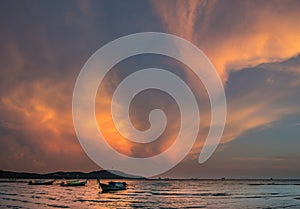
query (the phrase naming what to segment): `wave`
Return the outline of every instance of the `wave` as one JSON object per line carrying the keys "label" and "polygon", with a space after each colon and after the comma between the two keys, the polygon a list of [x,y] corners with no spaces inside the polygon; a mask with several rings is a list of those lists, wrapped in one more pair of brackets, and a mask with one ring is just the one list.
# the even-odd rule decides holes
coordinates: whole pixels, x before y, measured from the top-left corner
{"label": "wave", "polygon": [[156,191],[152,191],[151,194],[154,195],[161,195],[178,196],[230,196],[230,194],[226,193],[188,193],[172,192],[166,192]]}

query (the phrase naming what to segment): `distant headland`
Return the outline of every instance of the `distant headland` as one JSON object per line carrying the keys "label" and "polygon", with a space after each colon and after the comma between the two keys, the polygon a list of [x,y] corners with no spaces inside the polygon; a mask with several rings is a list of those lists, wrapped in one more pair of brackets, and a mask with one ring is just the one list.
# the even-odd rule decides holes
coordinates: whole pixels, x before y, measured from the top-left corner
{"label": "distant headland", "polygon": [[104,170],[94,171],[86,173],[82,172],[61,172],[63,171],[44,174],[33,173],[21,172],[6,171],[0,170],[0,178],[15,179],[93,179],[97,178],[106,179],[145,179],[144,177],[131,175],[124,173],[120,171],[114,171],[116,170],[110,171]]}

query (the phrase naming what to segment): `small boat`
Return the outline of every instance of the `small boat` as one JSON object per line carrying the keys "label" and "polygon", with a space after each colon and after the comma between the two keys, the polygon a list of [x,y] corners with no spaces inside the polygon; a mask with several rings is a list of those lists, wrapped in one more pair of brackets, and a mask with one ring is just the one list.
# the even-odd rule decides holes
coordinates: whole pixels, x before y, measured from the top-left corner
{"label": "small boat", "polygon": [[59,185],[64,186],[85,186],[87,182],[87,179],[86,181],[82,181],[74,180],[72,181],[68,181],[65,183],[66,182],[61,182],[61,184]]}
{"label": "small boat", "polygon": [[28,185],[51,185],[56,181],[54,180],[49,181],[41,180],[33,180],[35,181],[30,181],[29,180]]}
{"label": "small boat", "polygon": [[125,190],[127,189],[127,186],[126,182],[115,182],[111,181],[107,184],[101,183],[99,178],[98,180],[97,178],[97,181],[100,189],[101,186],[102,192],[110,192],[114,191]]}

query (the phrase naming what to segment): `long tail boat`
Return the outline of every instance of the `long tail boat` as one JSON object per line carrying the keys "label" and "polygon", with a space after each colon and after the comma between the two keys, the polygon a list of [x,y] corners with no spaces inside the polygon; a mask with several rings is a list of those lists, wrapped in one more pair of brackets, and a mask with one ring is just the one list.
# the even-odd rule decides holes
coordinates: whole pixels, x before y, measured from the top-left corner
{"label": "long tail boat", "polygon": [[54,180],[49,181],[41,180],[35,180],[33,181],[29,181],[28,184],[31,185],[51,185],[56,181]]}
{"label": "long tail boat", "polygon": [[59,185],[64,186],[85,186],[87,182],[87,179],[86,181],[82,181],[74,180],[72,181],[63,182]]}
{"label": "long tail boat", "polygon": [[108,184],[101,183],[99,178],[97,178],[97,181],[100,189],[101,187],[103,193],[104,192],[109,192],[114,191],[125,190],[127,189],[127,185],[126,182],[114,182],[112,181],[108,182]]}

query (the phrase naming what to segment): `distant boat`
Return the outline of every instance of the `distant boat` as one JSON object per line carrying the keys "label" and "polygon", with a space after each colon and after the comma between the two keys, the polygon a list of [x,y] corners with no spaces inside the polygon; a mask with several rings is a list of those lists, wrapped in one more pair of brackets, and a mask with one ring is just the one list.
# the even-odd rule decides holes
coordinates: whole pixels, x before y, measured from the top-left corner
{"label": "distant boat", "polygon": [[35,180],[33,181],[29,181],[28,184],[31,185],[51,185],[56,181],[54,180],[49,181],[41,180]]}
{"label": "distant boat", "polygon": [[97,178],[97,181],[100,189],[101,186],[102,192],[109,192],[114,191],[125,190],[127,189],[127,185],[126,182],[115,182],[111,181],[107,184],[102,183],[101,184],[100,179]]}
{"label": "distant boat", "polygon": [[67,181],[66,183],[64,182],[63,182],[59,185],[64,186],[85,186],[87,182],[87,179],[86,181],[82,181],[75,180],[71,181]]}

